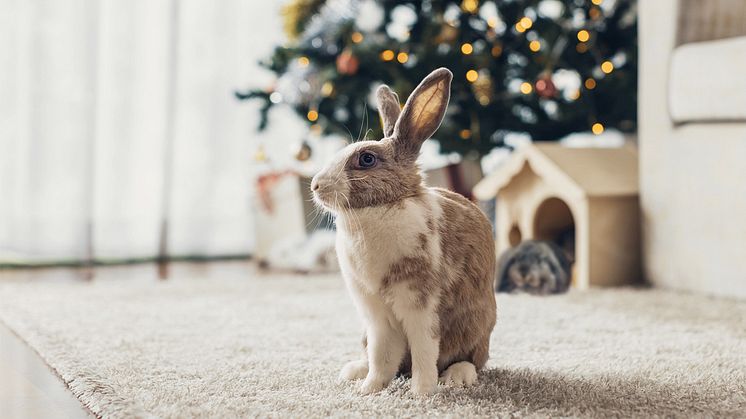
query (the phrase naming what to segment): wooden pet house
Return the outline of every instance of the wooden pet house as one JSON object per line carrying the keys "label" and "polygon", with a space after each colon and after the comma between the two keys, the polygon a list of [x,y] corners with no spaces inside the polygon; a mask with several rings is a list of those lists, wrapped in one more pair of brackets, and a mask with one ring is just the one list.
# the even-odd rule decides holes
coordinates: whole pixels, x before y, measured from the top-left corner
{"label": "wooden pet house", "polygon": [[586,290],[589,286],[611,286],[638,282],[641,276],[640,221],[638,190],[638,158],[636,148],[628,145],[620,148],[570,148],[555,144],[532,144],[516,152],[496,171],[483,179],[474,188],[474,196],[480,200],[489,200],[496,197],[496,246],[498,255],[523,240],[534,239],[558,241],[574,235],[573,287]]}

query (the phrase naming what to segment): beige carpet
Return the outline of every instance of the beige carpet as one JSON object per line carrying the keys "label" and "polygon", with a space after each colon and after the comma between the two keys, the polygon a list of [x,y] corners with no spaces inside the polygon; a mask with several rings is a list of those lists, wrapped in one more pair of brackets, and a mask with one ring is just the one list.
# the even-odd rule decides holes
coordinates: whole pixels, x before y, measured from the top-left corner
{"label": "beige carpet", "polygon": [[336,382],[339,367],[356,356],[362,330],[339,277],[258,276],[244,279],[180,279],[161,282],[132,279],[109,281],[0,281],[0,319],[39,352],[90,410],[103,417],[372,416],[604,416],[737,416],[746,417],[746,303],[658,291],[614,290],[577,293],[556,297],[500,296],[489,369],[480,374],[478,386],[467,389],[442,388],[429,399],[412,399],[407,380],[398,380],[380,395],[358,396],[355,384]]}

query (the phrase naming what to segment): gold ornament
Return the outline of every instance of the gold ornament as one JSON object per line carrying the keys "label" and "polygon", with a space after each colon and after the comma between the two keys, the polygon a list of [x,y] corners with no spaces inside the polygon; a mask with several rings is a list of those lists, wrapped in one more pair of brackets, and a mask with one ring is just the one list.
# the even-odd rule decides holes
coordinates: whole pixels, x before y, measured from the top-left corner
{"label": "gold ornament", "polygon": [[494,89],[493,88],[493,82],[490,75],[486,71],[482,71],[479,75],[477,79],[472,83],[472,89],[478,102],[483,106],[485,106],[492,102],[493,98]]}
{"label": "gold ornament", "polygon": [[457,28],[447,23],[443,23],[440,33],[435,38],[436,43],[450,43],[457,39],[459,31]]}
{"label": "gold ornament", "polygon": [[312,154],[312,150],[308,141],[304,139],[299,146],[295,154],[295,159],[299,161],[305,161],[309,160]]}
{"label": "gold ornament", "polygon": [[351,49],[346,48],[337,56],[336,61],[336,66],[337,70],[340,74],[347,75],[354,75],[358,71],[359,65],[359,59],[353,54]]}
{"label": "gold ornament", "polygon": [[331,95],[334,91],[334,85],[329,81],[328,81],[324,83],[323,84],[321,88],[321,94],[323,97],[327,97]]}
{"label": "gold ornament", "polygon": [[281,12],[283,19],[283,29],[290,40],[296,41],[302,32],[305,25],[310,19],[323,5],[325,0],[295,0],[282,7]]}
{"label": "gold ornament", "polygon": [[257,148],[254,154],[254,160],[258,162],[266,162],[268,159],[263,145],[260,144]]}
{"label": "gold ornament", "polygon": [[463,0],[461,4],[461,7],[464,12],[472,13],[473,14],[477,12],[479,8],[479,1],[477,0]]}

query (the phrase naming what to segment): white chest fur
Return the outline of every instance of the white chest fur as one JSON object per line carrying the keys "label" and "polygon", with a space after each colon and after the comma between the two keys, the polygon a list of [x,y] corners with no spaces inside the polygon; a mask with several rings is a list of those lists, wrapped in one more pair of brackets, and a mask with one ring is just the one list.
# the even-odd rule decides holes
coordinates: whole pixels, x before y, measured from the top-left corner
{"label": "white chest fur", "polygon": [[376,294],[380,288],[381,282],[389,270],[392,264],[421,250],[420,244],[421,236],[432,237],[435,233],[428,228],[427,222],[428,218],[438,218],[436,197],[428,195],[426,199],[407,199],[400,206],[366,208],[348,211],[337,216],[337,241],[336,246],[341,269],[346,281],[351,281],[367,293]]}

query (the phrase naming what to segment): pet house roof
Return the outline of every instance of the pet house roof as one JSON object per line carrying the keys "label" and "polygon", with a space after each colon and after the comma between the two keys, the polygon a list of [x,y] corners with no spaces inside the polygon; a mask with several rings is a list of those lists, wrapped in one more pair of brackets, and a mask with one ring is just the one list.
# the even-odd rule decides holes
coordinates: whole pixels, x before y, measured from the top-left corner
{"label": "pet house roof", "polygon": [[573,148],[554,143],[529,144],[515,153],[498,170],[482,179],[473,189],[476,199],[487,200],[495,197],[498,192],[510,183],[512,179],[528,165],[535,174],[558,186],[572,188],[574,192],[589,196],[625,196],[639,194],[637,149],[631,145],[617,148]]}

